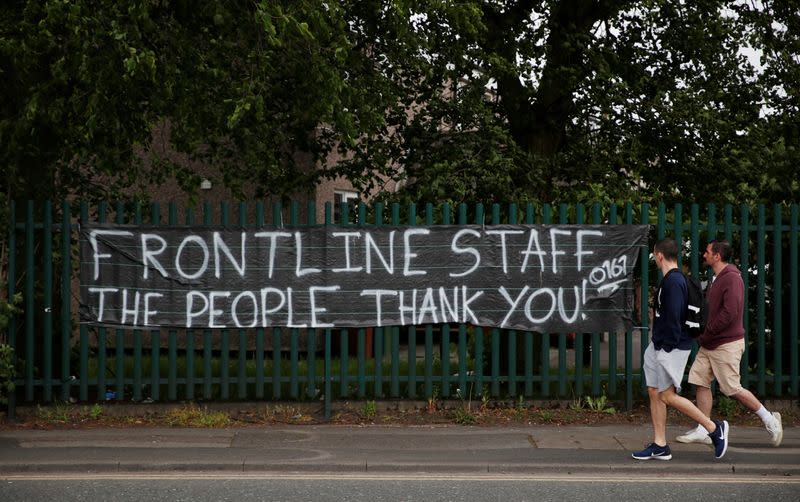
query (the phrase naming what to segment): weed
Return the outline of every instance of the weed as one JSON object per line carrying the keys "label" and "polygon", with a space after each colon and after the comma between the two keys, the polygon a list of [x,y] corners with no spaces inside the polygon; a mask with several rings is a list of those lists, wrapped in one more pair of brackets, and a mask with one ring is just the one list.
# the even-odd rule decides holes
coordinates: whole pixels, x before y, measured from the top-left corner
{"label": "weed", "polygon": [[177,408],[170,410],[164,415],[164,419],[167,424],[172,426],[193,427],[224,427],[230,425],[231,421],[230,417],[226,414],[222,412],[212,412],[193,405],[181,408]]}
{"label": "weed", "polygon": [[547,422],[551,422],[553,419],[555,415],[553,411],[545,409],[541,409],[538,413],[542,420],[543,421]]}
{"label": "weed", "polygon": [[95,403],[94,405],[87,409],[84,410],[92,420],[98,420],[103,414],[103,408],[101,404]]}
{"label": "weed", "polygon": [[36,417],[44,421],[51,422],[59,422],[66,423],[71,420],[72,413],[71,406],[67,403],[58,401],[51,406],[42,407],[41,405],[37,405]]}
{"label": "weed", "polygon": [[376,404],[374,400],[369,400],[364,403],[362,410],[362,415],[365,419],[372,420],[376,415]]}
{"label": "weed", "polygon": [[[466,404],[464,401],[465,399],[460,388],[456,389],[456,395],[461,401],[461,406],[457,407],[455,411],[455,416],[454,418],[455,422],[461,425],[469,425],[473,424],[478,420],[471,410],[471,402],[473,386],[473,382],[470,382],[469,392],[466,397]],[[485,397],[489,395],[484,392]]]}
{"label": "weed", "polygon": [[717,403],[716,407],[719,414],[729,420],[736,416],[739,409],[739,403],[737,400],[730,398],[726,396],[721,396]]}
{"label": "weed", "polygon": [[427,404],[427,410],[429,413],[433,413],[437,411],[438,407],[437,403],[439,398],[440,390],[438,385],[434,385],[432,388],[432,394],[428,397]]}
{"label": "weed", "polygon": [[481,409],[486,410],[489,406],[491,402],[491,396],[488,388],[484,388],[484,389],[481,396]]}
{"label": "weed", "polygon": [[8,345],[0,344],[0,404],[7,404],[7,397],[15,388],[14,380],[15,374],[15,359],[14,349]]}
{"label": "weed", "polygon": [[611,414],[616,413],[616,409],[609,405],[607,397],[604,393],[599,396],[595,398],[587,395],[584,399],[588,408],[593,411],[607,413]]}
{"label": "weed", "polygon": [[461,407],[455,408],[454,416],[454,420],[457,424],[462,425],[471,425],[476,424],[477,418],[468,408]]}

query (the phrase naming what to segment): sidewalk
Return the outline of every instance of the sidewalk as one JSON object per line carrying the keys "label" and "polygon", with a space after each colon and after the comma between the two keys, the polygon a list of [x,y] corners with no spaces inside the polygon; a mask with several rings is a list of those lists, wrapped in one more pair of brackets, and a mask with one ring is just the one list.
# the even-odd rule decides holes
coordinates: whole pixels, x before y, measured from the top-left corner
{"label": "sidewalk", "polygon": [[[399,427],[374,426],[362,427],[324,426],[282,426],[234,429],[149,428],[58,430],[13,430],[0,432],[0,476],[28,473],[221,473],[330,473],[365,474],[369,473],[472,474],[600,475],[607,474],[641,476],[731,475],[736,476],[800,476],[800,427],[785,428],[782,447],[770,447],[765,429],[758,427],[732,427],[730,447],[724,459],[715,460],[710,447],[695,444],[685,445],[672,441],[673,457],[671,461],[637,461],[630,458],[630,453],[641,448],[651,437],[650,426],[590,426],[491,428],[453,426]],[[670,426],[667,437],[673,438],[683,430]]]}

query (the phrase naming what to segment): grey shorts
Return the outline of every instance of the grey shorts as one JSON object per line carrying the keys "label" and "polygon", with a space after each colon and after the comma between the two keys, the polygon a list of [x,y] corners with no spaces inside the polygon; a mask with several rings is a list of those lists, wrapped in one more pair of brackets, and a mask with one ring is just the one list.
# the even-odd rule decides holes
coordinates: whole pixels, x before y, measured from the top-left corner
{"label": "grey shorts", "polygon": [[643,368],[647,386],[655,388],[660,392],[667,390],[670,386],[674,386],[676,393],[680,392],[686,366],[691,350],[682,350],[674,349],[670,352],[660,350],[656,350],[651,342],[645,351],[643,363]]}

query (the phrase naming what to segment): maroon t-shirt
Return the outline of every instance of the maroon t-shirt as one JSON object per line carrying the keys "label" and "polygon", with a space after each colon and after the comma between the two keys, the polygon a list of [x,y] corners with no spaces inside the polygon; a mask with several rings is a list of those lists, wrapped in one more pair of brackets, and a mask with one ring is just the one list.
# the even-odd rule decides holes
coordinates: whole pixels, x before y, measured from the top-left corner
{"label": "maroon t-shirt", "polygon": [[744,299],[744,287],[740,272],[736,266],[728,264],[716,277],[707,290],[706,297],[708,308],[708,314],[704,332],[698,339],[699,344],[706,349],[712,350],[724,344],[739,340],[744,337],[743,317]]}

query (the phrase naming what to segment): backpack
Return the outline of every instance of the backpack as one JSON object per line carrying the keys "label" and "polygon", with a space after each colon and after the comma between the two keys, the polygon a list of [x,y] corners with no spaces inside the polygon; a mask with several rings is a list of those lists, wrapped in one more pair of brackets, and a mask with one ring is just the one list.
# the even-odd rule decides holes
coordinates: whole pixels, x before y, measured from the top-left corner
{"label": "backpack", "polygon": [[686,280],[688,295],[688,300],[685,323],[688,327],[689,335],[693,338],[699,337],[703,332],[705,327],[707,315],[707,304],[701,283],[696,277],[683,274]]}

